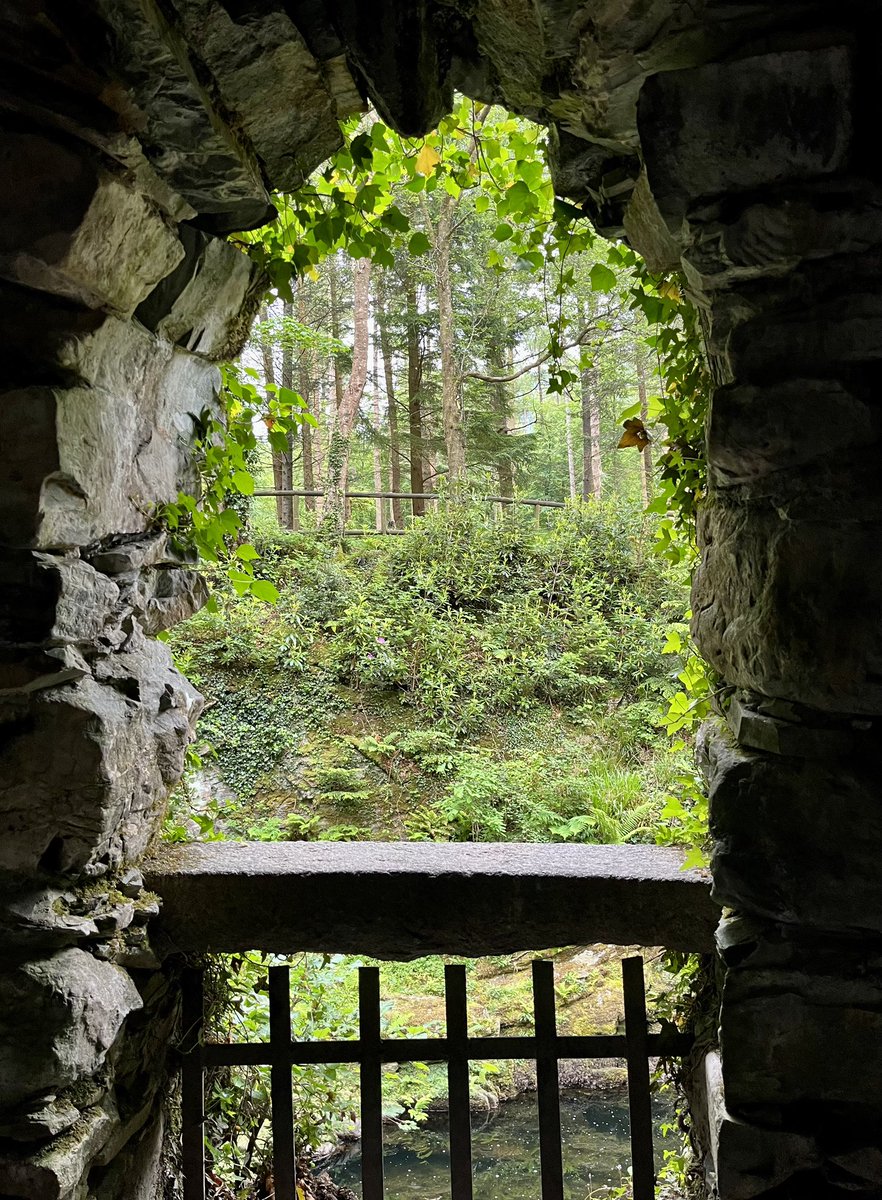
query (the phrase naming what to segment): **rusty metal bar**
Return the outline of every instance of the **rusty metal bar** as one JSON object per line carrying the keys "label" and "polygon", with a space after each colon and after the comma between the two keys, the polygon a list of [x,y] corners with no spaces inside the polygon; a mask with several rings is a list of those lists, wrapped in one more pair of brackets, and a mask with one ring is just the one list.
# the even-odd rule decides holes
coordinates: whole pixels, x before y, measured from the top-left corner
{"label": "rusty metal bar", "polygon": [[[590,1059],[626,1057],[627,1041],[625,1035],[564,1035],[557,1038],[557,1059]],[[341,1041],[293,1043],[290,1050],[290,1065],[305,1065],[359,1063],[361,1056],[361,1045],[358,1039]],[[447,1061],[450,1043],[445,1037],[420,1039],[380,1039],[382,1062]],[[248,1066],[271,1065],[273,1059],[267,1043],[205,1043],[201,1052],[206,1067],[229,1065]],[[530,1059],[535,1057],[536,1043],[532,1036],[467,1038],[469,1060],[495,1060]],[[690,1034],[667,1032],[647,1035],[647,1057],[686,1055],[691,1050],[693,1042]]]}
{"label": "rusty metal bar", "polygon": [[289,970],[287,966],[269,967],[269,1014],[271,1063],[271,1112],[273,1147],[274,1200],[296,1200],[295,1153],[291,1063],[290,1059],[291,1037],[290,993]]}
{"label": "rusty metal bar", "polygon": [[553,962],[545,960],[532,962],[536,1055],[537,1091],[540,1145],[541,1200],[563,1200],[563,1171],[556,1027]]}
{"label": "rusty metal bar", "polygon": [[649,1061],[643,961],[640,956],[622,960],[622,965],[627,1051],[628,1096],[629,1100],[633,1200],[654,1200],[655,1188]]}
{"label": "rusty metal bar", "polygon": [[382,1060],[380,1014],[380,977],[378,968],[360,967],[359,972],[359,1028],[361,1051],[360,1065],[362,1200],[384,1200],[382,1118]]}
{"label": "rusty metal bar", "polygon": [[203,973],[201,969],[186,968],[182,976],[182,999],[180,1048],[182,1055],[182,1164],[184,1200],[205,1200],[206,1182],[204,1136],[205,1112],[205,1075],[201,1052],[203,1030],[204,994]]}
{"label": "rusty metal bar", "polygon": [[447,965],[444,972],[448,1059],[448,1094],[449,1116],[450,1172],[452,1200],[473,1200],[470,1097],[469,1084],[469,1054],[466,981],[466,971],[464,965]]}

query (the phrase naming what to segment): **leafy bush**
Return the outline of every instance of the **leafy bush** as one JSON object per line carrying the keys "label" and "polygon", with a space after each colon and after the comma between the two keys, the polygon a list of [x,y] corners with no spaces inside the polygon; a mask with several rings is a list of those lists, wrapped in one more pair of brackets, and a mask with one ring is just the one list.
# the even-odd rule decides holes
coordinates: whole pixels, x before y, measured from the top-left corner
{"label": "leafy bush", "polygon": [[[653,523],[623,503],[592,503],[561,510],[543,530],[487,521],[484,507],[459,504],[426,516],[402,536],[341,548],[309,534],[280,533],[260,541],[264,573],[280,591],[278,606],[221,596],[218,613],[201,613],[172,634],[179,660],[210,698],[200,733],[214,749],[214,768],[239,799],[218,814],[194,814],[200,828],[276,837],[305,836],[284,823],[291,813],[321,815],[316,837],[333,827],[376,822],[374,836],[613,840],[645,835],[644,813],[633,821],[624,808],[605,814],[597,788],[619,796],[629,788],[655,803],[666,785],[653,766],[661,743],[657,714],[663,701],[675,699],[683,670],[667,631],[686,606],[684,581],[650,550]],[[176,815],[173,836],[180,837],[186,825]]]}
{"label": "leafy bush", "polygon": [[586,759],[572,752],[552,757],[537,752],[499,760],[486,752],[473,752],[460,755],[456,774],[445,797],[435,807],[454,839],[484,841],[570,841],[616,843],[628,840],[649,840],[661,805],[646,796],[645,781],[638,772],[626,770],[597,758]]}

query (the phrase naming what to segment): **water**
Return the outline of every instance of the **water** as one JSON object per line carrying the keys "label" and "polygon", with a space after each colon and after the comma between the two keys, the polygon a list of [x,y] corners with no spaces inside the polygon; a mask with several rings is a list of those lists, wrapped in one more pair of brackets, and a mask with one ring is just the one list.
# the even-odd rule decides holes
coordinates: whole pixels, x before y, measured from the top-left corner
{"label": "water", "polygon": [[[566,1195],[574,1200],[583,1200],[592,1188],[626,1183],[630,1157],[627,1095],[573,1091],[561,1093],[561,1114]],[[474,1192],[476,1200],[539,1200],[540,1188],[536,1097],[534,1093],[503,1104],[495,1114],[472,1116]],[[411,1133],[387,1127],[384,1131],[385,1152],[384,1159],[387,1200],[445,1200],[449,1195],[448,1127],[446,1117],[432,1120]],[[328,1168],[333,1179],[360,1195],[360,1161],[358,1143],[352,1144]],[[656,1164],[662,1161],[662,1138],[658,1126],[671,1118],[671,1103],[654,1098]]]}

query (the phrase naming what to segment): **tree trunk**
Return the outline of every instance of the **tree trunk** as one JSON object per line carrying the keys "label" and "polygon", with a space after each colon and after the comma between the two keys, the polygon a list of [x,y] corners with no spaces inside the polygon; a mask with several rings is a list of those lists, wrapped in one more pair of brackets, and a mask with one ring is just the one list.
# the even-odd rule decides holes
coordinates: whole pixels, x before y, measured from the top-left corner
{"label": "tree trunk", "polygon": [[350,440],[367,379],[369,344],[369,328],[370,260],[360,259],[354,270],[353,339],[352,369],[337,412],[337,417],[327,456],[327,474],[322,524],[341,537],[345,526],[345,495],[348,475]]}
{"label": "tree trunk", "polygon": [[599,499],[601,495],[600,432],[599,398],[597,392],[597,382],[596,369],[592,366],[581,371],[580,376],[581,398],[581,417],[583,441],[583,465],[582,498],[586,500],[593,497]]}
{"label": "tree trunk", "polygon": [[[423,456],[423,437],[421,403],[422,371],[423,367],[420,349],[420,336],[418,302],[416,284],[408,273],[406,289],[408,378],[408,430],[410,461],[410,489],[413,494],[425,492],[425,472]],[[425,501],[415,498],[412,502],[413,517],[423,516],[425,512]]]}
{"label": "tree trunk", "polygon": [[439,337],[441,361],[442,425],[447,457],[448,487],[453,493],[464,483],[466,469],[465,446],[460,397],[459,381],[457,377],[455,357],[455,334],[450,266],[450,256],[453,225],[454,203],[453,198],[445,194],[441,201],[441,208],[434,239],[437,293],[439,313]]}
{"label": "tree trunk", "polygon": [[[511,417],[507,385],[501,381],[492,385],[493,409],[498,418],[498,433],[507,438],[511,436]],[[504,445],[496,457],[496,469],[499,493],[503,497],[510,499],[514,497],[514,476],[512,459],[507,447]],[[507,353],[500,354],[498,363],[494,363],[494,372],[503,376],[510,367],[511,353],[510,348]],[[512,505],[503,506],[505,514],[512,511]]]}
{"label": "tree trunk", "polygon": [[572,420],[569,401],[565,400],[564,410],[565,414],[565,432],[568,472],[570,501],[575,502],[577,496],[573,438],[572,431]]}
{"label": "tree trunk", "polygon": [[[314,464],[312,426],[304,422],[300,427],[303,485],[305,491],[315,490],[315,471]],[[313,363],[312,354],[304,347],[300,353],[298,369],[300,394],[311,412],[313,402],[311,370]],[[302,326],[307,324],[306,302],[302,284],[298,288],[298,319]],[[312,512],[316,506],[314,497],[305,497],[305,507]],[[313,417],[319,415],[313,412]]]}
{"label": "tree trunk", "polygon": [[[330,312],[332,337],[339,342],[341,329],[338,295],[337,259],[335,254],[328,259],[329,269]],[[340,369],[339,356],[335,354],[332,359],[333,371],[335,407],[339,409],[343,399],[344,392],[342,374]]]}
{"label": "tree trunk", "polygon": [[[260,335],[260,345],[265,385],[276,385],[273,347],[264,328]],[[271,454],[274,490],[280,491],[284,485],[283,481],[284,477],[281,452],[272,449]],[[285,502],[283,497],[276,495],[275,500],[277,522],[280,528],[285,528]],[[262,324],[269,320],[269,311],[266,307],[261,310],[260,319]],[[270,403],[272,393],[268,389],[266,395],[268,408]]]}
{"label": "tree trunk", "polygon": [[[383,362],[390,450],[389,459],[389,478],[390,492],[401,493],[401,461],[398,424],[397,401],[394,384],[394,366],[389,338],[388,321],[385,304],[385,280],[381,274],[376,291],[378,325],[381,351]],[[393,498],[391,503],[393,527],[400,529],[403,525],[401,500]]]}
{"label": "tree trunk", "polygon": [[[293,350],[290,338],[290,331],[286,329],[283,333],[281,372],[280,382],[282,387],[293,390]],[[282,489],[290,491],[293,487],[293,434],[288,433],[287,438],[288,449],[280,454]],[[281,523],[285,529],[293,529],[293,497],[287,496],[282,498],[282,515]],[[289,301],[283,301],[283,317],[288,320],[293,319],[293,304]]]}
{"label": "tree trunk", "polygon": [[[641,493],[644,506],[648,505],[653,497],[653,464],[649,445],[645,445],[641,453]],[[648,422],[648,409],[645,364],[642,349],[638,346],[636,356],[636,368],[640,409],[640,416],[645,426]]]}
{"label": "tree trunk", "polygon": [[[374,423],[373,466],[374,492],[383,492],[383,475],[382,450],[380,441],[382,426],[382,415],[379,390],[379,345],[375,328],[373,344],[372,394]],[[375,527],[378,532],[384,532],[386,527],[386,500],[378,496],[375,501]]]}

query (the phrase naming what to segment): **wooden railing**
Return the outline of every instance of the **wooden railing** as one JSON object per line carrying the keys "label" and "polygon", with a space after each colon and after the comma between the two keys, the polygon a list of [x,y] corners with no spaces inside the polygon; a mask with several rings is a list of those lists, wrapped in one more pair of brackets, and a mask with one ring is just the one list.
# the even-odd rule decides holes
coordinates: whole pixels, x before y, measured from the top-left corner
{"label": "wooden railing", "polygon": [[[379,502],[376,506],[377,514],[375,528],[345,529],[346,536],[361,536],[399,534],[405,531],[390,521],[387,504],[393,501],[411,501],[411,519],[418,514],[413,513],[413,501],[438,504],[444,502],[445,498],[441,492],[346,491],[346,500],[372,499]],[[489,494],[469,497],[473,500],[501,508],[508,506],[524,506],[532,508],[534,519],[538,525],[543,509],[561,509],[565,507],[564,502],[533,498],[509,497]],[[301,499],[324,499],[325,493],[320,490],[288,489],[255,489],[254,497],[292,498],[292,527],[295,531],[301,529]]]}
{"label": "wooden railing", "polygon": [[688,1055],[693,1043],[691,1035],[674,1031],[648,1032],[642,957],[628,957],[621,962],[626,1027],[623,1035],[561,1036],[557,1034],[553,962],[540,960],[532,964],[534,1035],[528,1036],[470,1037],[468,1030],[465,966],[445,966],[446,1036],[434,1038],[384,1038],[381,1034],[380,971],[373,967],[359,967],[359,1037],[347,1040],[302,1042],[292,1041],[289,968],[281,965],[268,968],[269,1041],[261,1043],[210,1042],[203,1039],[203,974],[194,968],[186,971],[183,983],[182,1155],[184,1176],[184,1200],[206,1200],[206,1165],[204,1139],[206,1070],[219,1067],[270,1066],[274,1200],[298,1200],[291,1067],[318,1064],[358,1064],[360,1097],[362,1200],[384,1200],[382,1089],[383,1063],[440,1062],[447,1063],[451,1200],[473,1200],[469,1067],[470,1061],[534,1060],[536,1064],[541,1200],[564,1200],[564,1187],[558,1067],[560,1060],[625,1058],[627,1069],[633,1200],[654,1200],[655,1184],[649,1058]]}

